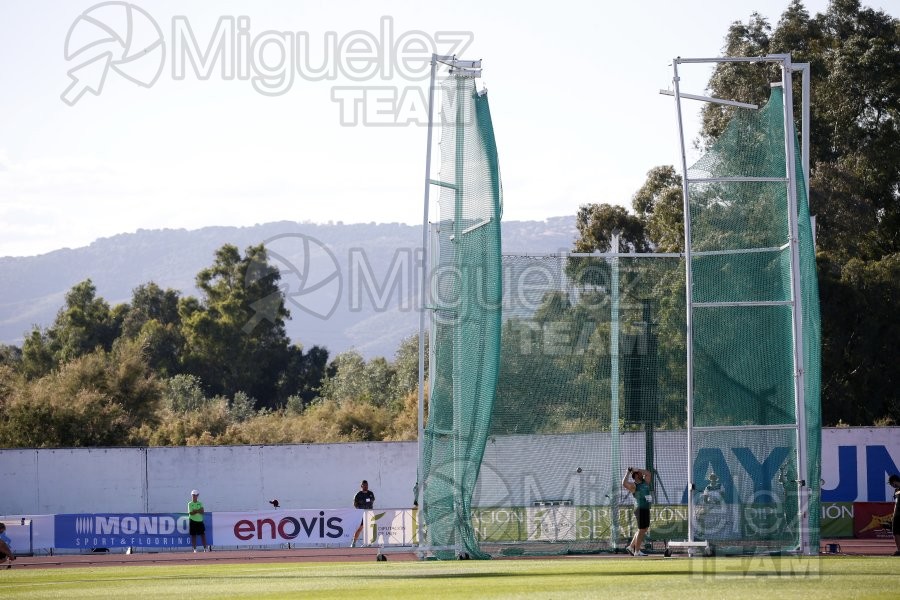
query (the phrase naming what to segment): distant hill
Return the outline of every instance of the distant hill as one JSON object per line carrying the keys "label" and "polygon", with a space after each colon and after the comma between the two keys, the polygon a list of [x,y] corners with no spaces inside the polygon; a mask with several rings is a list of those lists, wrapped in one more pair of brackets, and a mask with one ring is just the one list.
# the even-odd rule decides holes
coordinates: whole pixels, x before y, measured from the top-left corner
{"label": "distant hill", "polygon": [[[421,227],[401,224],[314,224],[283,221],[247,227],[209,227],[197,230],[146,230],[99,239],[86,247],[58,250],[35,257],[0,257],[0,343],[20,345],[33,325],[48,326],[64,302],[65,293],[75,284],[90,277],[102,297],[112,305],[130,301],[133,288],[152,281],[163,288],[177,289],[184,295],[199,295],[193,283],[197,272],[212,264],[215,250],[228,242],[242,249],[265,242],[272,261],[282,269],[282,280],[292,317],[286,328],[291,339],[307,348],[316,345],[327,347],[332,357],[353,347],[368,358],[378,356],[392,357],[400,340],[418,330],[418,291],[417,250],[421,244]],[[503,221],[502,230],[504,252],[548,253],[571,249],[576,235],[575,217],[554,217],[544,221]]]}

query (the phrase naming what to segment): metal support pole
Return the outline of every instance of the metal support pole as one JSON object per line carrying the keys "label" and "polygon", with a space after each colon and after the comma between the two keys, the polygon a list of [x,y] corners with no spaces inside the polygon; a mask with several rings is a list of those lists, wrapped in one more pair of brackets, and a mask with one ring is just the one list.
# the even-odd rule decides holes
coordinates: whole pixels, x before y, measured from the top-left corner
{"label": "metal support pole", "polygon": [[418,414],[417,418],[418,432],[417,498],[421,510],[417,519],[417,530],[419,546],[424,544],[422,517],[425,511],[424,496],[425,480],[418,480],[424,473],[424,383],[425,361],[425,316],[427,308],[427,289],[429,273],[428,266],[428,235],[429,231],[428,222],[429,215],[431,158],[433,134],[433,109],[435,74],[437,66],[437,55],[432,54],[429,91],[428,112],[427,143],[424,190],[422,236],[422,270],[419,294],[421,303],[419,316],[418,361]]}
{"label": "metal support pole", "polygon": [[610,495],[611,541],[612,548],[616,547],[619,536],[618,509],[618,500],[621,490],[621,483],[619,478],[621,474],[620,422],[619,363],[620,337],[619,318],[619,259],[617,255],[619,251],[620,234],[616,231],[613,235],[611,241],[611,256],[608,260],[611,268],[610,352],[611,362],[610,385],[610,398],[611,404],[610,417],[611,447],[611,488],[614,492]]}
{"label": "metal support pole", "polygon": [[[461,418],[462,394],[462,341],[463,337],[462,324],[468,317],[465,306],[460,305],[457,297],[457,309],[453,340],[453,462],[453,492],[454,514],[456,518],[454,539],[458,556],[463,551],[461,538],[462,528],[459,518],[463,511],[461,472],[461,434],[462,422]],[[453,248],[460,288],[460,298],[465,296],[469,276],[466,265],[461,263],[461,255],[463,220],[463,168],[465,124],[464,97],[457,79],[456,94],[455,150],[454,173],[455,192],[454,203],[454,220],[453,227],[455,243]]]}
{"label": "metal support pole", "polygon": [[685,256],[686,332],[686,406],[687,458],[688,542],[694,542],[694,502],[693,493],[694,489],[693,472],[693,412],[694,378],[693,349],[693,310],[692,285],[691,225],[689,189],[686,152],[684,142],[684,134],[678,68],[681,59],[675,58],[673,62],[675,97],[683,177],[683,210],[685,242],[684,252]]}
{"label": "metal support pole", "polygon": [[805,389],[802,290],[800,272],[797,187],[795,159],[792,77],[792,67],[789,55],[785,56],[782,65],[782,85],[784,97],[784,123],[787,183],[788,217],[789,233],[792,317],[795,413],[797,428],[797,457],[799,480],[799,507],[800,549],[803,554],[810,554],[808,502],[809,489],[807,455]]}

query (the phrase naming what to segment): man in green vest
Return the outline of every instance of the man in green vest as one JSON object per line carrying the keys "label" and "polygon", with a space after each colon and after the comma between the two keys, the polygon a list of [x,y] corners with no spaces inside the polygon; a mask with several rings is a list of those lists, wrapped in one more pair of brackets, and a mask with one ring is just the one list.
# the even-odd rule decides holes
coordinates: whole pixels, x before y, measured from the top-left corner
{"label": "man in green vest", "polygon": [[196,539],[198,535],[201,537],[202,546],[201,551],[210,551],[211,547],[207,546],[205,531],[204,516],[204,506],[199,500],[199,491],[195,489],[191,491],[192,500],[188,503],[189,527],[189,532],[194,553],[198,552],[196,544]]}

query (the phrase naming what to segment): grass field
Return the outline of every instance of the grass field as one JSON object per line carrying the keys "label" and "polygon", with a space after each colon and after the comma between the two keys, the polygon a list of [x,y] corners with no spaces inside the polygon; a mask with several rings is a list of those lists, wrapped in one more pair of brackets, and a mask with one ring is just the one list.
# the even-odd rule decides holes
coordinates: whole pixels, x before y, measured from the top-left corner
{"label": "grass field", "polygon": [[704,559],[625,559],[561,558],[550,560],[516,560],[428,562],[206,564],[48,569],[13,569],[0,571],[0,592],[3,598],[177,598],[196,600],[207,598],[345,598],[369,593],[381,599],[466,598],[698,598],[794,598],[835,599],[900,597],[900,559],[891,557],[817,557],[807,558],[749,557]]}

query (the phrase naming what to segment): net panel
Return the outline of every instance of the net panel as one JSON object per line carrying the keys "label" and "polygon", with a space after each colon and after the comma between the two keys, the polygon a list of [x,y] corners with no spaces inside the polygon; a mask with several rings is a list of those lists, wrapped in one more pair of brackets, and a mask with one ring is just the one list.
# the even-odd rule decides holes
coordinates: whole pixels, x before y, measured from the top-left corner
{"label": "net panel", "polygon": [[499,367],[501,281],[500,240],[501,188],[497,152],[486,94],[475,91],[474,79],[450,76],[442,84],[441,186],[432,290],[434,353],[428,423],[425,431],[423,509],[427,543],[434,547],[452,547],[453,551],[483,558],[473,532],[471,502],[488,432]]}
{"label": "net panel", "polygon": [[[499,263],[499,238],[473,237],[472,254],[461,232],[487,232],[486,214],[499,216],[499,183],[493,139],[478,129],[459,128],[470,110],[453,99],[472,100],[473,121],[477,123],[477,95],[456,85],[444,93],[444,117],[455,115],[458,126],[443,129],[441,180],[469,182],[462,188],[442,188],[433,332],[432,390],[426,435],[425,504],[428,541],[433,545],[455,544],[474,556],[611,551],[624,546],[636,530],[632,500],[621,484],[626,467],[645,467],[653,471],[650,546],[660,551],[667,540],[688,538],[688,503],[694,504],[693,536],[739,552],[797,550],[802,510],[809,510],[812,547],[817,546],[820,429],[818,297],[806,189],[798,183],[807,431],[799,432],[795,405],[787,185],[782,181],[707,181],[725,177],[785,178],[781,90],[775,89],[768,105],[758,112],[738,112],[725,134],[689,172],[690,197],[694,375],[693,432],[690,448],[687,431],[687,398],[685,261],[679,256],[614,257],[504,256]],[[799,440],[807,435],[809,502],[800,496]],[[496,203],[496,214],[458,204],[470,188]],[[487,300],[496,299],[502,288],[502,314]],[[472,161],[472,147],[485,153]]]}
{"label": "net panel", "polygon": [[665,500],[653,510],[658,524],[657,540],[683,531],[687,479],[685,379],[685,318],[684,261],[678,257],[624,258],[503,256],[504,283],[501,370],[490,435],[475,497],[474,519],[479,540],[489,553],[506,555],[608,551],[623,546],[635,531],[632,501],[620,483],[627,466],[646,466],[655,472],[655,492]]}
{"label": "net panel", "polygon": [[[774,86],[768,103],[758,111],[737,110],[725,131],[697,163],[687,170],[691,227],[694,372],[694,425],[699,428],[691,448],[695,485],[705,488],[727,483],[726,493],[716,497],[715,506],[705,493],[698,504],[697,538],[715,539],[718,545],[738,551],[797,550],[800,546],[800,516],[807,509],[798,464],[800,438],[820,435],[817,353],[818,302],[814,294],[815,268],[811,244],[802,240],[811,234],[799,152],[795,156],[801,247],[800,273],[803,284],[803,337],[806,350],[802,366],[807,378],[805,394],[807,428],[801,432],[802,421],[796,413],[790,231],[782,89]],[[809,448],[809,478],[817,477],[818,445],[813,441]],[[727,448],[718,464],[704,458]],[[817,519],[813,525],[811,546],[818,547]],[[753,177],[765,181],[725,181],[721,179]]]}

